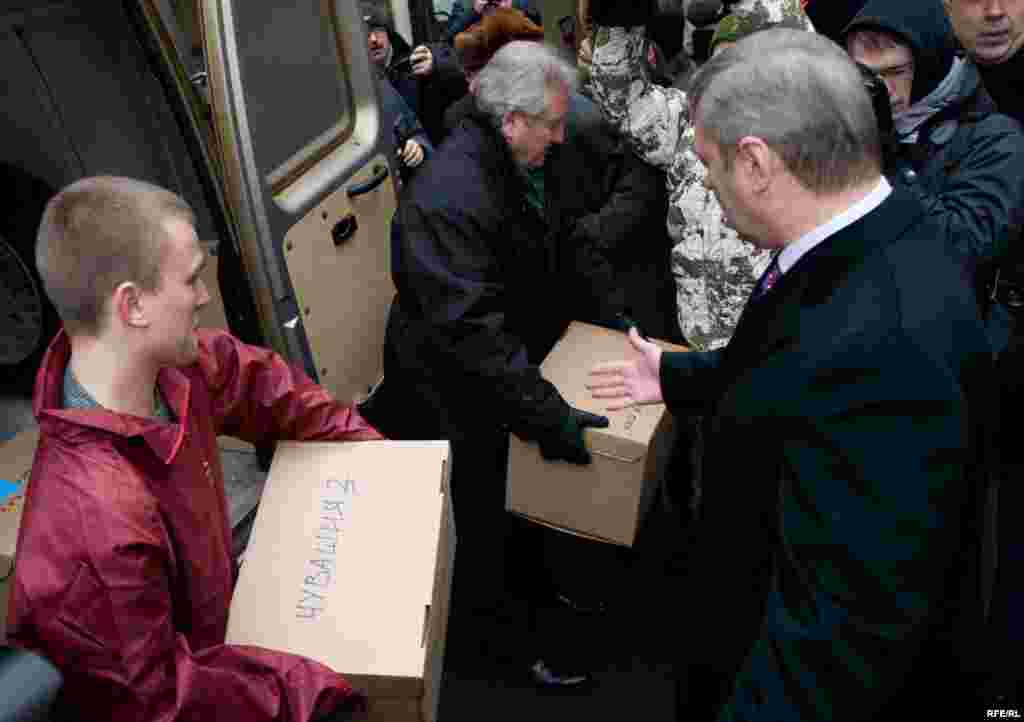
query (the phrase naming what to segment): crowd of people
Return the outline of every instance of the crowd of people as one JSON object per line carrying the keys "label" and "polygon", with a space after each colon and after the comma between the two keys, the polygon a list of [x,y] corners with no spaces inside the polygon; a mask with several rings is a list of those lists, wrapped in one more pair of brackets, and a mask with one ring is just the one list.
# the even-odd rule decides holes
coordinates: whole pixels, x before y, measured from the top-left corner
{"label": "crowd of people", "polygon": [[[275,354],[194,326],[195,312],[208,301],[193,213],[179,197],[139,180],[89,177],[62,190],[48,205],[37,240],[39,274],[64,323],[40,369],[34,404],[42,433],[23,519],[10,610],[10,638],[52,660],[66,674],[62,701],[96,719],[344,720],[364,702],[336,672],[298,656],[223,643],[232,583],[231,540],[215,437],[226,433],[248,439],[448,439],[452,445],[451,489],[458,533],[454,610],[492,623],[489,651],[451,647],[448,664],[477,664],[506,635],[526,630],[524,667],[542,687],[564,689],[593,683],[590,654],[623,549],[516,520],[504,510],[509,433],[533,443],[546,460],[588,465],[586,430],[609,420],[573,407],[540,372],[540,364],[573,319],[625,332],[640,360],[603,365],[587,375],[593,393],[612,409],[663,402],[679,422],[661,498],[692,549],[682,582],[669,589],[681,719],[740,722],[890,719],[910,705],[934,712],[1018,704],[1022,676],[1012,653],[1024,638],[1024,539],[1012,513],[1022,504],[1011,418],[1019,400],[1024,265],[1017,256],[1024,213],[1023,0],[690,0],[686,33],[669,61],[650,37],[660,5],[652,0],[579,0],[576,15],[559,21],[563,47],[549,47],[534,4],[479,0],[453,6],[446,41],[410,47],[381,2],[362,3],[385,137],[400,173],[399,204],[391,228],[394,298],[386,328],[383,383],[359,406],[341,404]],[[686,352],[663,352],[651,337],[686,345]]]}

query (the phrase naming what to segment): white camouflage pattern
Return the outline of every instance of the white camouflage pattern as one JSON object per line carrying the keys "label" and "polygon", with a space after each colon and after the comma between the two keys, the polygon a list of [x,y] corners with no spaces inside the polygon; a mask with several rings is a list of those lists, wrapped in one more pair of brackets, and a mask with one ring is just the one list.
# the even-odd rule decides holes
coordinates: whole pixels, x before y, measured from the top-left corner
{"label": "white camouflage pattern", "polygon": [[[715,194],[704,186],[707,170],[694,151],[694,129],[690,121],[687,97],[683,90],[651,84],[646,73],[646,39],[643,28],[602,28],[595,28],[592,71],[587,89],[608,118],[618,127],[641,158],[665,171],[669,195],[668,232],[674,243],[671,261],[676,282],[679,325],[688,344],[698,350],[714,350],[727,344],[755,284],[770,262],[771,254],[744,241],[724,221],[723,212]],[[745,0],[733,7],[733,13],[749,12],[773,22],[799,17],[810,28],[797,0]]]}

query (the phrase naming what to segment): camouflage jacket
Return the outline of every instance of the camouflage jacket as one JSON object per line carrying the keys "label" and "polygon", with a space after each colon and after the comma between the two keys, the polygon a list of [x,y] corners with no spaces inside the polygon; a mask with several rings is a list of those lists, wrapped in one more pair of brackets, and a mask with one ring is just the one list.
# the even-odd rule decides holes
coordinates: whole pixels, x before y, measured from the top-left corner
{"label": "camouflage jacket", "polygon": [[[630,142],[637,155],[666,172],[670,204],[667,227],[674,244],[672,264],[676,281],[679,324],[686,342],[698,350],[714,350],[727,344],[753,287],[769,263],[770,254],[740,239],[734,230],[727,226],[715,194],[704,186],[706,169],[694,151],[694,128],[690,122],[687,95],[678,89],[651,84],[646,71],[646,38],[642,28],[619,28],[599,27],[595,29],[592,69],[586,90]],[[797,18],[809,28],[798,0],[743,0],[733,7],[733,13],[747,13],[761,16],[772,22]]]}

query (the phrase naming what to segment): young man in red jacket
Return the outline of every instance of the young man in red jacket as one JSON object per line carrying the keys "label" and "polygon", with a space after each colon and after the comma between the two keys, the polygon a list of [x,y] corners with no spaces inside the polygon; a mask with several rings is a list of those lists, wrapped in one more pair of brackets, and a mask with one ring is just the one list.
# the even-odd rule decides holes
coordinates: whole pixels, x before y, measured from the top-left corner
{"label": "young man in red jacket", "polygon": [[33,402],[41,436],[27,491],[10,604],[10,640],[47,656],[65,675],[60,701],[80,720],[167,722],[172,720],[285,721],[344,719],[363,702],[340,675],[311,660],[278,651],[224,644],[233,581],[231,533],[216,437],[224,433],[255,442],[279,439],[358,441],[382,438],[354,409],[331,400],[327,392],[272,352],[244,344],[225,332],[197,329],[197,314],[211,298],[199,274],[207,260],[196,236],[194,214],[180,197],[147,183],[125,178],[95,177],[73,183],[49,202],[38,233],[37,262],[46,290],[65,323],[39,369]]}

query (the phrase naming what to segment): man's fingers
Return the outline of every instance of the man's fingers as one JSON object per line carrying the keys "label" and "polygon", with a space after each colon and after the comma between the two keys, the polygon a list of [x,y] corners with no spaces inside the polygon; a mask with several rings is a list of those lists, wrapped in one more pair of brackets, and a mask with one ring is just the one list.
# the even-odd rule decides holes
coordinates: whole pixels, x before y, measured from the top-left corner
{"label": "man's fingers", "polygon": [[423,152],[422,148],[416,141],[410,140],[406,144],[402,154],[402,158],[406,165],[413,167],[417,166],[423,159]]}
{"label": "man's fingers", "polygon": [[621,388],[626,388],[625,380],[621,377],[608,377],[610,378],[597,379],[588,381],[584,387],[592,391],[597,390],[601,390]]}
{"label": "man's fingers", "polygon": [[644,339],[640,334],[636,326],[631,326],[628,332],[628,336],[633,346],[638,350],[643,351],[652,346],[656,346],[656,345]]}
{"label": "man's fingers", "polygon": [[417,144],[413,144],[412,154],[407,164],[411,167],[416,167],[424,160],[424,152],[421,146]]}
{"label": "man's fingers", "polygon": [[632,397],[626,385],[619,384],[614,386],[610,385],[605,387],[590,387],[592,397],[605,399],[618,398],[623,398]]}
{"label": "man's fingers", "polygon": [[633,365],[633,362],[625,361],[617,361],[613,362],[602,362],[591,367],[590,374],[592,376],[603,375],[620,374]]}

